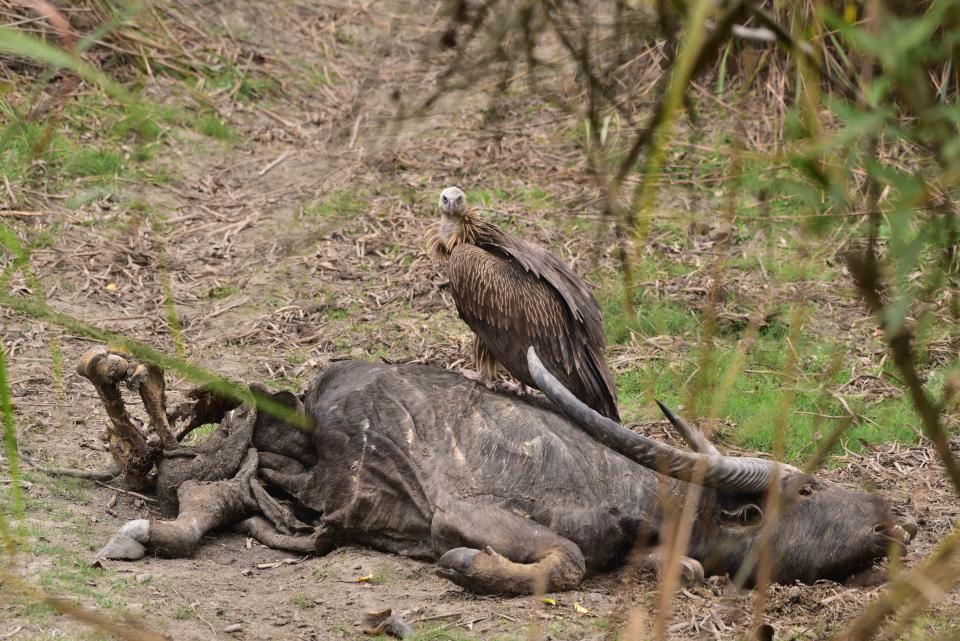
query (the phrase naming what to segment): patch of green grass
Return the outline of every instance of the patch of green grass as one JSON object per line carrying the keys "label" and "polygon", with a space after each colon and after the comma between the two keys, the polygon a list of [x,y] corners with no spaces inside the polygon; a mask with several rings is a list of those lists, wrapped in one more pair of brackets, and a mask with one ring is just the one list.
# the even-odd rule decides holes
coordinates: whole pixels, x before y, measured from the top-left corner
{"label": "patch of green grass", "polygon": [[[775,327],[757,337],[728,393],[724,394],[721,383],[735,355],[736,341],[721,340],[704,365],[705,371],[699,370],[701,359],[694,351],[669,362],[658,361],[617,374],[616,381],[621,408],[625,416],[641,415],[646,419],[659,418],[659,412],[652,403],[657,398],[685,416],[702,416],[716,408],[719,417],[734,423],[734,429],[718,436],[746,449],[773,452],[784,395],[791,391],[793,395],[783,432],[785,457],[790,462],[801,462],[815,451],[820,440],[827,437],[848,414],[843,404],[830,393],[844,383],[848,373],[828,365],[843,356],[837,346],[811,338],[796,347],[801,355],[800,370],[793,381],[789,375],[788,342],[785,329]],[[868,405],[863,400],[852,398],[846,404],[860,417],[845,433],[842,442],[851,451],[860,451],[864,444],[895,440],[914,443],[919,422],[907,397],[899,396]],[[691,385],[700,385],[694,409],[684,406]]]}
{"label": "patch of green grass", "polygon": [[342,29],[337,29],[334,33],[334,37],[337,43],[349,46],[353,46],[356,45],[357,41],[356,37],[352,34],[348,32],[341,28]]}
{"label": "patch of green grass", "polygon": [[66,208],[74,210],[79,209],[99,200],[109,198],[113,193],[113,189],[105,185],[95,185],[95,186],[72,195],[65,202]]}
{"label": "patch of green grass", "polygon": [[74,551],[52,546],[34,546],[35,550],[53,558],[51,567],[40,572],[38,581],[41,586],[56,594],[64,594],[69,596],[93,601],[100,609],[114,609],[120,606],[125,588],[125,583],[108,570],[91,567],[88,560]]}
{"label": "patch of green grass", "polygon": [[207,87],[214,89],[228,90],[239,99],[247,101],[255,101],[278,93],[279,85],[270,77],[255,75],[238,68],[224,58],[219,69],[207,68]]}
{"label": "patch of green grass", "polygon": [[123,157],[118,153],[101,149],[80,149],[75,150],[64,159],[64,171],[67,177],[102,176],[111,176],[119,174],[123,166]]}
{"label": "patch of green grass", "polygon": [[35,249],[48,248],[53,246],[56,240],[57,235],[56,233],[59,229],[57,224],[36,230],[30,237],[30,245],[31,249]]}
{"label": "patch of green grass", "polygon": [[178,620],[189,620],[195,618],[195,613],[193,609],[189,607],[185,606],[178,606],[171,615],[173,619]]}
{"label": "patch of green grass", "polygon": [[220,300],[225,299],[240,292],[240,288],[232,285],[221,285],[210,289],[206,292],[205,297],[212,300]]}
{"label": "patch of green grass", "polygon": [[185,438],[183,442],[184,444],[194,446],[199,445],[206,441],[219,427],[219,424],[208,423],[199,426],[190,432]]}
{"label": "patch of green grass", "polygon": [[956,639],[957,625],[957,607],[948,601],[932,607],[919,615],[911,621],[897,638],[901,641],[944,641]]}
{"label": "patch of green grass", "polygon": [[348,189],[328,193],[321,199],[305,207],[303,211],[304,215],[313,217],[317,216],[330,219],[341,220],[349,220],[367,211],[369,204],[366,193]]}
{"label": "patch of green grass", "polygon": [[220,120],[219,117],[212,113],[206,113],[196,119],[194,126],[197,131],[202,134],[215,139],[225,141],[233,141],[236,137],[236,133],[230,125]]}
{"label": "patch of green grass", "polygon": [[297,607],[301,609],[309,609],[315,607],[315,604],[313,600],[305,594],[300,593],[293,596],[293,604]]}
{"label": "patch of green grass", "polygon": [[47,484],[48,489],[53,497],[67,500],[72,503],[80,503],[87,501],[86,487],[83,480],[64,477],[52,477]]}
{"label": "patch of green grass", "polygon": [[694,313],[674,301],[661,299],[640,289],[633,300],[634,316],[630,317],[624,304],[622,288],[610,288],[598,292],[598,297],[603,313],[608,344],[623,344],[628,342],[632,333],[645,337],[664,336],[681,336],[695,333],[702,322]]}
{"label": "patch of green grass", "polygon": [[555,201],[551,194],[539,187],[523,187],[515,191],[515,199],[520,201],[527,210],[536,211],[540,211],[554,209],[556,205]]}
{"label": "patch of green grass", "polygon": [[507,199],[507,192],[500,188],[492,188],[490,189],[470,189],[465,191],[465,195],[467,200],[468,205],[479,206],[483,208],[491,207],[494,203]]}
{"label": "patch of green grass", "polygon": [[382,566],[375,572],[373,574],[369,582],[374,585],[389,585],[395,583],[398,577],[396,569],[391,566]]}

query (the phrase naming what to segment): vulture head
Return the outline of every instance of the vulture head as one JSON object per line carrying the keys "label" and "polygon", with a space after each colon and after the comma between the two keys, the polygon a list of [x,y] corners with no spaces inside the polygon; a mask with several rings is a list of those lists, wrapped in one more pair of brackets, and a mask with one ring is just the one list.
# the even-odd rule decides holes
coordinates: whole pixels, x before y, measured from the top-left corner
{"label": "vulture head", "polygon": [[454,217],[454,218],[462,216],[466,211],[466,201],[464,192],[457,187],[453,186],[444,189],[441,193],[439,203],[440,209],[445,216]]}

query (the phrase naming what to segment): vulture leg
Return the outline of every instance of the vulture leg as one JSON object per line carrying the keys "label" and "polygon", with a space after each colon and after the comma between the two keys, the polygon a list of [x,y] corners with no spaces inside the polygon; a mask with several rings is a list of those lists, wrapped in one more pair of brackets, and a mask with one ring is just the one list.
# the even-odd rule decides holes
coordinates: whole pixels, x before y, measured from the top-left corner
{"label": "vulture leg", "polygon": [[438,561],[437,574],[474,593],[483,594],[514,595],[552,592],[576,588],[585,574],[584,558],[578,546],[543,526],[501,508],[457,501],[444,506],[435,513],[431,528],[432,543],[437,550],[444,552]]}
{"label": "vulture leg", "polygon": [[474,335],[474,355],[476,370],[462,369],[460,371],[463,376],[468,379],[479,383],[492,390],[496,380],[497,366],[497,362],[492,354],[483,343],[479,336]]}
{"label": "vulture leg", "polygon": [[486,378],[484,374],[475,370],[466,369],[461,367],[460,371],[461,375],[470,380],[483,385],[489,389],[492,389],[494,385],[494,381],[492,379]]}

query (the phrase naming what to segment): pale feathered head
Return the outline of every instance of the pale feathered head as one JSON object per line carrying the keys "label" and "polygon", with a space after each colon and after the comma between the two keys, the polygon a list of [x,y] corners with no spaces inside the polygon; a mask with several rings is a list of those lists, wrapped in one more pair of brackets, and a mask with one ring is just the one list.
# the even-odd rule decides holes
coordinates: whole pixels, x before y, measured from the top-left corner
{"label": "pale feathered head", "polygon": [[442,212],[448,216],[460,216],[464,214],[466,210],[466,202],[464,192],[457,187],[453,186],[444,189],[441,193],[439,201],[439,205]]}

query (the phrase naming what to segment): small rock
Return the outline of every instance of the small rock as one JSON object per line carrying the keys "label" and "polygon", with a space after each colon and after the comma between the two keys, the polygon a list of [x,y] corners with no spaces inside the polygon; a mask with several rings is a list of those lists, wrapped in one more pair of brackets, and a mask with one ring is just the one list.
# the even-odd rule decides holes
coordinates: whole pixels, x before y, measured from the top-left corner
{"label": "small rock", "polygon": [[135,578],[136,582],[141,584],[149,582],[152,578],[152,575],[148,573],[137,574]]}
{"label": "small rock", "polygon": [[250,568],[246,568],[241,571],[241,575],[247,576],[251,576],[253,572]]}
{"label": "small rock", "polygon": [[235,623],[227,626],[223,628],[223,632],[228,633],[240,632],[243,628],[243,625],[239,623]]}

